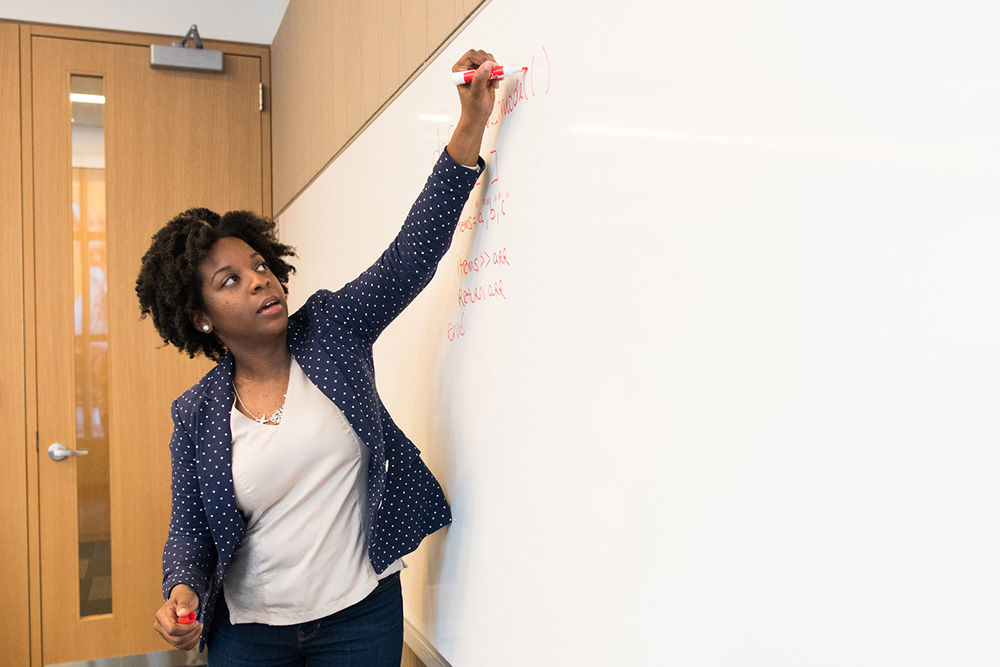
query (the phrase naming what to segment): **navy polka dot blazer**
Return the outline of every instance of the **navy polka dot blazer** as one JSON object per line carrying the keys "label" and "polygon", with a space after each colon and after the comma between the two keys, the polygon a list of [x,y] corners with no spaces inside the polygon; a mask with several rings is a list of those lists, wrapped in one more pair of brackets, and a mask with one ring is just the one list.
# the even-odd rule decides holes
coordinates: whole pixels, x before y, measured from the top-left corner
{"label": "navy polka dot blazer", "polygon": [[[444,151],[397,237],[379,259],[360,276],[336,292],[318,291],[288,321],[288,346],[309,379],[340,408],[370,452],[368,482],[371,525],[368,556],[377,574],[398,558],[414,550],[424,537],[451,522],[451,513],[440,486],[420,458],[418,450],[391,419],[376,390],[372,346],[381,332],[429,282],[452,239],[460,213],[484,164],[473,170],[457,165]],[[170,445],[172,461],[172,515],[163,557],[163,592],[165,599],[176,584],[187,584],[199,595],[204,648],[226,572],[246,527],[237,507],[232,477],[230,417],[234,363],[229,354],[204,378],[172,403],[174,429]]]}

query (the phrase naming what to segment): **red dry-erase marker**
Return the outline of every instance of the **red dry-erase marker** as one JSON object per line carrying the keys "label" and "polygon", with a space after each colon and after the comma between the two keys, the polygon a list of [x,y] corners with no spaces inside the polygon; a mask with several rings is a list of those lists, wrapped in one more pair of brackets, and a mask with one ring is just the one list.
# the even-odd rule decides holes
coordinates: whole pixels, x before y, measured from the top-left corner
{"label": "red dry-erase marker", "polygon": [[195,612],[190,612],[187,616],[179,617],[177,621],[179,625],[180,624],[185,625],[190,624],[196,620],[197,616]]}
{"label": "red dry-erase marker", "polygon": [[[496,66],[491,71],[490,79],[495,79],[503,77],[522,73],[527,71],[528,67]],[[452,72],[452,79],[454,84],[459,85],[465,84],[471,82],[477,70],[467,70],[469,71]]]}

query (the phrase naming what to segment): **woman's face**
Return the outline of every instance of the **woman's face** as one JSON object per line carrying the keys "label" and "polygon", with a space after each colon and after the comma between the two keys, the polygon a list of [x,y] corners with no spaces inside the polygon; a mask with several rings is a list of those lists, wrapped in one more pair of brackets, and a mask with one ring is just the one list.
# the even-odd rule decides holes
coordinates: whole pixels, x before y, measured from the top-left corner
{"label": "woman's face", "polygon": [[223,237],[215,243],[199,267],[204,310],[192,313],[192,321],[197,329],[203,332],[206,325],[230,350],[259,343],[268,338],[285,335],[288,317],[286,296],[282,287],[259,253],[242,240],[234,237]]}

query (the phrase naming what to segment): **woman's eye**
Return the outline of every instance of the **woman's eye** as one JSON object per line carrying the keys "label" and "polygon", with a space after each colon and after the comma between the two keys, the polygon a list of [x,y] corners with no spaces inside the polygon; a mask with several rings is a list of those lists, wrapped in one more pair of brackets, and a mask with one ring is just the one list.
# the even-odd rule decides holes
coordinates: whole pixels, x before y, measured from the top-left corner
{"label": "woman's eye", "polygon": [[257,271],[262,272],[268,271],[269,269],[268,264],[267,266],[266,262],[262,262],[257,266]]}
{"label": "woman's eye", "polygon": [[230,275],[224,280],[221,286],[224,287],[234,284],[238,281],[238,277],[235,275]]}

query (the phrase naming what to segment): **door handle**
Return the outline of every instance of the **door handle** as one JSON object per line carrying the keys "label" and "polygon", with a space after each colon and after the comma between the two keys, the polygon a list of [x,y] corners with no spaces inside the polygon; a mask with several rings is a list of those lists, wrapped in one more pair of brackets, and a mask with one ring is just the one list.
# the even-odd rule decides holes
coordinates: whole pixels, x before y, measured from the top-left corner
{"label": "door handle", "polygon": [[88,450],[69,450],[63,445],[59,443],[54,443],[49,447],[48,452],[51,459],[55,461],[59,461],[72,456],[80,456],[89,454]]}

